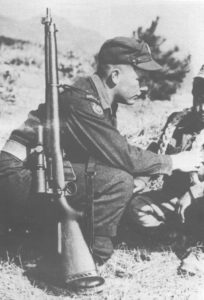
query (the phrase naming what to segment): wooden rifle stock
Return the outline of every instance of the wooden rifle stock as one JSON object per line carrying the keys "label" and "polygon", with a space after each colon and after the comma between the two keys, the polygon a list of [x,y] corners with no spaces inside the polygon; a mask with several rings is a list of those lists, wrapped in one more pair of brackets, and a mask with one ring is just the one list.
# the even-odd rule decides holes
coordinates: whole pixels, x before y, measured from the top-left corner
{"label": "wooden rifle stock", "polygon": [[[58,68],[57,57],[56,28],[52,21],[49,10],[47,8],[47,16],[41,21],[44,25],[45,37],[45,74],[46,118],[43,141],[43,149],[45,150],[40,152],[41,157],[45,152],[45,157],[38,158],[39,162],[45,162],[46,167],[41,163],[38,168],[40,170],[37,174],[41,174],[37,182],[43,181],[42,178],[44,173],[46,184],[43,183],[45,193],[50,194],[57,204],[61,213],[58,229],[58,250],[61,260],[61,268],[60,273],[62,281],[66,283],[68,288],[75,289],[76,291],[94,288],[103,284],[104,282],[103,278],[98,275],[94,261],[87,245],[85,241],[78,223],[79,213],[70,206],[67,200],[66,187],[63,164],[63,159],[60,138],[59,96]],[[42,140],[41,129],[39,129],[39,136],[41,140],[37,143],[41,145]],[[40,192],[44,190],[41,186],[37,191]]]}
{"label": "wooden rifle stock", "polygon": [[59,93],[58,88],[59,84],[58,79],[57,47],[56,38],[56,33],[57,31],[55,26],[52,22],[52,20],[48,11],[47,17],[43,21],[45,28],[45,73],[46,87],[45,91],[46,101],[46,117],[45,140],[45,147],[46,159],[48,168],[48,172],[47,172],[49,187],[53,193],[54,196],[62,206],[64,212],[68,213],[70,217],[77,217],[77,213],[70,207],[65,197],[65,182],[63,164],[62,152],[60,144],[60,131],[59,108]]}

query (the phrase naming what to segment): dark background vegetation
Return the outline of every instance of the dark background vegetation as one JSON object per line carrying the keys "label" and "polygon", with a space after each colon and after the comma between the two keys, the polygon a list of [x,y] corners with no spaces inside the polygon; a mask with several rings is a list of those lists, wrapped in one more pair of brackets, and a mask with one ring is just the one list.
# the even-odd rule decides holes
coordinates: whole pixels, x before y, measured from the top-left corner
{"label": "dark background vegetation", "polygon": [[180,88],[183,81],[186,75],[189,71],[190,61],[190,55],[187,56],[181,59],[175,56],[180,50],[178,46],[174,46],[170,49],[165,52],[162,48],[166,41],[166,38],[158,35],[157,36],[156,32],[159,22],[159,16],[154,20],[153,20],[149,28],[144,29],[141,27],[137,28],[133,33],[134,37],[143,40],[149,44],[153,54],[154,59],[164,68],[158,72],[153,72],[146,75],[144,79],[144,83],[148,83],[149,89],[149,96],[151,100],[170,100],[172,95]]}

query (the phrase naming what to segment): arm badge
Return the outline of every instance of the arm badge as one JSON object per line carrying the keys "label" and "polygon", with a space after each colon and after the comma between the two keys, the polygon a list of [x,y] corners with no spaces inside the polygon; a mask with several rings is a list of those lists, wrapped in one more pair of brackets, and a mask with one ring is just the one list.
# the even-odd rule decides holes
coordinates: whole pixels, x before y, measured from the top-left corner
{"label": "arm badge", "polygon": [[101,106],[93,102],[94,103],[91,103],[92,108],[95,114],[100,115],[98,116],[103,116],[104,112],[103,114],[103,110]]}

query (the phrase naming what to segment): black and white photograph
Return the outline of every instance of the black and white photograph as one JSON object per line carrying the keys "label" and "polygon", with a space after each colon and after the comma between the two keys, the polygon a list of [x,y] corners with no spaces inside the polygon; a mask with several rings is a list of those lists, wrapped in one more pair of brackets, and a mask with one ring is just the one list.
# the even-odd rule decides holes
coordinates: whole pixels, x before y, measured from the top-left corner
{"label": "black and white photograph", "polygon": [[204,2],[200,0],[89,0],[0,0],[0,238],[0,299],[5,300],[158,300],[204,300]]}

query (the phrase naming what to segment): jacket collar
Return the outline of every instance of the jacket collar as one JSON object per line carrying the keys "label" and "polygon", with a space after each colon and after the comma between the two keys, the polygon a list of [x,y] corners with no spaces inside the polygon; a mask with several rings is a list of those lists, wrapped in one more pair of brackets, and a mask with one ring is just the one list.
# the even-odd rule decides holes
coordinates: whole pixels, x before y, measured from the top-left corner
{"label": "jacket collar", "polygon": [[101,105],[104,110],[107,109],[111,109],[110,102],[108,101],[109,99],[108,93],[107,92],[102,81],[99,76],[95,73],[94,73],[90,78],[94,85],[100,99]]}

